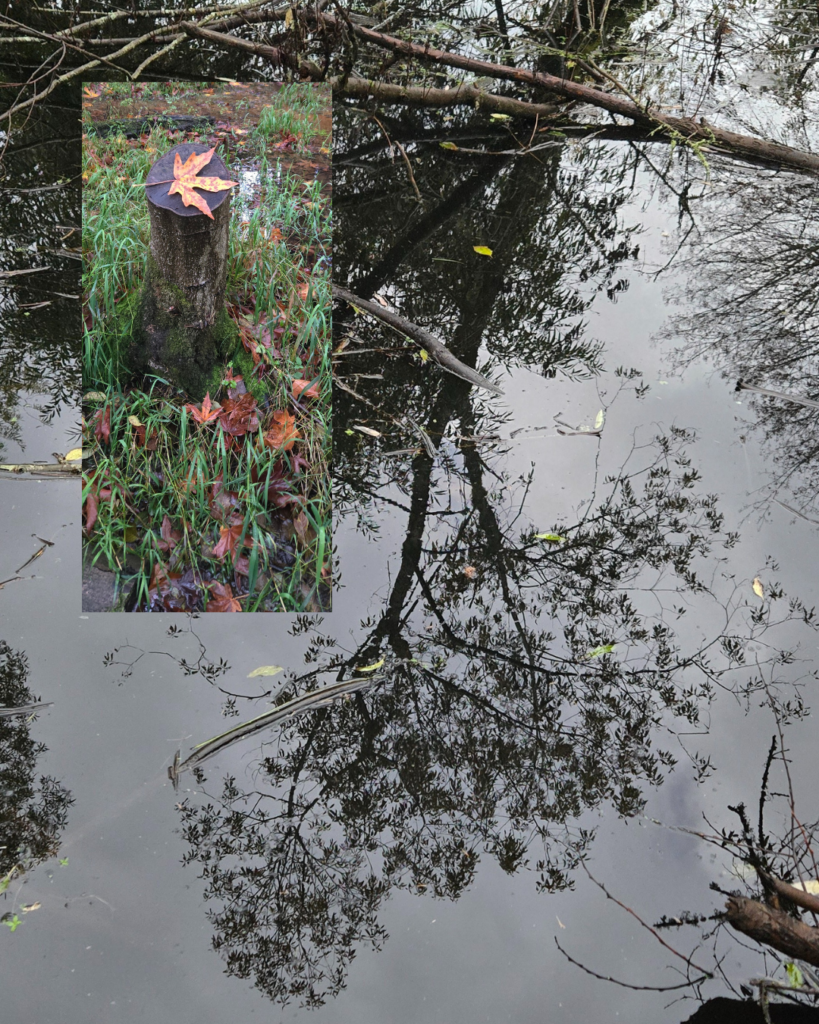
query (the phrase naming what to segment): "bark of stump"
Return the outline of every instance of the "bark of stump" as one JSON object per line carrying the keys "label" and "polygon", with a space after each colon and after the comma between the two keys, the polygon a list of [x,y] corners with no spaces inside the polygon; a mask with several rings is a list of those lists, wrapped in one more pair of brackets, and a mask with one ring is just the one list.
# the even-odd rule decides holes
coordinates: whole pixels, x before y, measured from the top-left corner
{"label": "bark of stump", "polygon": [[[197,192],[207,201],[213,220],[194,206],[185,206],[179,194],[168,195],[176,153],[183,162],[193,153],[200,154],[211,148],[202,144],[178,144],[155,163],[148,175],[145,188],[151,223],[150,252],[141,300],[138,360],[144,368],[170,379],[196,401],[218,385],[219,366],[230,358],[237,346],[237,331],[223,304],[227,267],[230,214],[230,189],[219,192]],[[200,172],[200,176],[229,179],[229,171],[216,154]]]}

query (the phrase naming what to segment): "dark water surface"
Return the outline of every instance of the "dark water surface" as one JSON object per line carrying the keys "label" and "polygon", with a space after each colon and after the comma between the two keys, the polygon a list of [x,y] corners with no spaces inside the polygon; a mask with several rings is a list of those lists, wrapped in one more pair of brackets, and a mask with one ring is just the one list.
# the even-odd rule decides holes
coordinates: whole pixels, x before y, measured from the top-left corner
{"label": "dark water surface", "polygon": [[[714,186],[694,208],[697,228],[674,254],[691,221],[638,152],[613,145],[546,150],[541,162],[500,160],[441,149],[442,128],[422,119],[381,123],[410,156],[422,204],[377,123],[339,109],[335,175],[337,280],[367,299],[377,292],[409,319],[427,326],[503,388],[503,398],[473,390],[417,356],[399,337],[337,307],[338,377],[336,404],[336,533],[341,580],[332,615],[315,619],[111,618],[80,613],[79,487],[70,482],[5,481],[5,559],[13,570],[28,556],[32,532],[54,540],[30,579],[3,589],[3,639],[28,662],[0,654],[0,674],[11,697],[54,701],[36,720],[0,737],[15,779],[5,782],[3,873],[25,861],[3,896],[3,966],[3,1020],[31,1024],[152,1021],[474,1022],[685,1021],[698,1004],[593,979],[563,958],[554,941],[589,969],[638,985],[674,985],[681,963],[587,877],[579,857],[611,894],[650,923],[688,911],[709,915],[724,902],[708,885],[741,889],[730,856],[675,828],[736,828],[729,804],[755,804],[776,718],[767,703],[794,698],[793,684],[812,670],[817,632],[789,616],[775,583],[810,607],[816,600],[817,527],[771,501],[770,483],[790,473],[776,495],[812,519],[809,460],[812,420],[734,390],[737,377],[797,391],[776,375],[764,318],[794,301],[770,285],[771,307],[727,301],[741,277],[718,278],[728,257],[761,282],[776,258],[755,244],[759,209],[783,204],[781,239],[799,184],[759,172],[712,166]],[[174,789],[166,774],[175,754],[269,708],[279,692],[354,676],[382,661],[377,687],[227,749]],[[32,406],[57,400],[26,381],[27,392],[9,396],[3,459],[47,457],[71,443],[72,407],[64,402],[47,425]],[[817,755],[812,716],[784,727],[800,817],[815,821]],[[60,356],[64,325],[44,318],[40,332],[19,329],[22,288],[4,307],[4,350],[19,362]],[[759,956],[723,933],[718,938],[725,976],[735,985],[764,972]],[[497,147],[484,125],[445,124],[462,148]],[[36,221],[75,224],[76,207],[53,197]],[[699,195],[702,167],[676,168],[671,183]],[[6,233],[34,240],[34,229],[6,206]],[[698,943],[698,928],[664,934],[686,954]],[[767,665],[771,653],[799,646],[801,662]],[[604,480],[634,469],[633,497]],[[604,408],[600,437],[556,433],[593,427]],[[729,173],[745,175],[743,192],[725,191]],[[285,669],[273,677],[246,678],[259,665]],[[717,979],[702,989],[705,997],[731,994]],[[22,266],[28,257],[4,251],[4,266]],[[811,326],[805,317],[791,326],[797,342]],[[809,676],[802,691],[807,705],[816,701]],[[694,960],[714,965],[707,942]],[[719,253],[720,222],[733,232]]]}

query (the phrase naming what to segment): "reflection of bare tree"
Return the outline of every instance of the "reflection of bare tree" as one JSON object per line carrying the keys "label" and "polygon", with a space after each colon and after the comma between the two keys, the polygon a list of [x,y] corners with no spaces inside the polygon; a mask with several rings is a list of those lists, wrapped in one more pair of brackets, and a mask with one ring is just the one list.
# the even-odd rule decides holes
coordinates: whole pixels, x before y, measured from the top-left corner
{"label": "reflection of bare tree", "polygon": [[[229,777],[217,802],[186,805],[183,815],[188,861],[202,866],[208,897],[221,905],[210,914],[217,947],[231,973],[250,978],[273,1000],[318,1003],[339,991],[357,946],[384,941],[378,910],[392,887],[454,899],[470,885],[482,857],[492,857],[507,872],[530,868],[541,890],[565,889],[594,835],[582,826],[583,812],[610,803],[624,816],[641,812],[645,787],[659,784],[676,756],[656,743],[659,730],[698,724],[718,686],[748,695],[776,676],[785,655],[771,648],[769,664],[745,668],[745,643],[764,646],[776,620],[771,607],[757,617],[720,599],[701,578],[698,567],[721,545],[731,543],[712,498],[699,495],[679,438],[661,442],[656,460],[624,472],[576,523],[556,526],[566,542],[553,546],[534,539],[532,529],[515,529],[502,509],[513,495],[488,488],[478,453],[468,455],[461,482],[470,487],[474,511],[432,540],[429,531],[439,474],[427,453],[416,456],[401,561],[379,620],[364,625],[354,654],[341,654],[334,637],[317,635],[310,654],[324,671],[342,671],[386,658],[389,684],[289,726],[280,740],[264,750],[250,788]],[[663,605],[696,608],[719,625],[704,641],[687,639],[644,610],[646,592]],[[315,679],[315,667],[290,685],[297,689]]]}
{"label": "reflection of bare tree", "polygon": [[[689,246],[683,259],[689,282],[677,295],[683,310],[670,321],[664,333],[671,339],[683,339],[677,353],[681,364],[702,358],[715,361],[726,377],[805,398],[819,399],[819,232],[809,211],[815,202],[812,184],[778,176],[752,178],[740,173],[700,210],[702,234]],[[795,494],[802,509],[816,517],[819,488],[819,434],[816,410],[780,399],[752,396],[749,401],[755,411],[768,456],[775,467],[770,493]]]}
{"label": "reflection of bare tree", "polygon": [[[361,944],[381,945],[380,907],[393,887],[454,900],[470,886],[482,856],[493,859],[507,872],[530,869],[541,891],[567,888],[593,837],[582,815],[605,805],[632,816],[677,757],[657,736],[674,739],[678,724],[698,725],[718,688],[745,695],[790,678],[790,653],[768,646],[779,622],[802,615],[800,605],[779,615],[774,587],[761,607],[749,610],[731,582],[703,575],[720,551],[734,544],[713,497],[698,492],[697,474],[684,451],[691,437],[679,429],[640,450],[591,496],[576,520],[553,524],[555,541],[539,539],[526,517],[527,478],[512,479],[478,439],[496,433],[500,418],[462,382],[398,366],[372,353],[343,359],[335,422],[365,421],[413,446],[408,454],[387,455],[339,430],[337,458],[341,513],[357,512],[365,528],[383,512],[402,517],[403,543],[380,613],[361,625],[354,652],[342,652],[338,638],[315,631],[306,659],[314,667],[291,682],[291,691],[313,685],[319,672],[346,673],[386,660],[387,684],[290,724],[260,759],[251,787],[228,777],[218,799],[182,809],[188,862],[202,866],[217,948],[231,973],[251,979],[273,1000],[318,1004],[344,987],[348,964]],[[343,280],[377,282],[410,319],[436,325],[458,358],[475,367],[482,344],[505,364],[522,357],[546,371],[594,364],[578,320],[590,295],[611,283],[617,264],[630,253],[629,232],[617,228],[618,170],[612,170],[601,193],[583,192],[583,172],[601,169],[579,157],[565,173],[557,161],[480,167],[480,196],[424,225],[424,246],[411,246],[397,263],[401,243],[424,217],[401,164],[379,166],[379,187],[394,197],[343,204],[336,251]],[[434,196],[451,196],[477,173],[436,150],[425,155],[416,183],[431,211]],[[380,327],[362,320],[340,327],[370,351],[387,338]],[[474,243],[492,240],[493,260],[464,263]],[[350,190],[362,187],[361,152],[349,179]],[[686,611],[711,630],[685,629]],[[370,127],[353,133],[355,146],[371,140]],[[431,267],[430,254],[461,262]],[[708,773],[708,762],[691,755],[696,771]],[[760,660],[745,664],[751,642]],[[783,712],[801,713],[798,697]],[[383,377],[355,376],[378,368]],[[574,196],[569,210],[558,193]]]}
{"label": "reflection of bare tree", "polygon": [[[35,864],[55,855],[59,847],[61,833],[66,823],[68,806],[73,802],[69,792],[52,776],[36,776],[37,759],[45,753],[47,747],[31,738],[29,722],[25,716],[0,717],[0,878],[7,878],[16,871],[23,871]],[[35,700],[27,685],[28,664],[24,654],[14,651],[4,642],[0,641],[0,707],[12,708],[30,704]]]}

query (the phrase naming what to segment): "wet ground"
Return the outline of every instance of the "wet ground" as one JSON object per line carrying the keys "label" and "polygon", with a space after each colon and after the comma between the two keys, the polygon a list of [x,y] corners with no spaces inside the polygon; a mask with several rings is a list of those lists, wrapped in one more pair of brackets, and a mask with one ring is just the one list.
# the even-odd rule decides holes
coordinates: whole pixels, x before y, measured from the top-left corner
{"label": "wet ground", "polygon": [[[176,91],[158,93],[152,84],[132,84],[124,95],[118,86],[114,90],[106,83],[90,83],[84,87],[83,110],[95,122],[106,122],[129,118],[159,116],[171,114],[214,118],[228,156],[242,160],[245,140],[241,138],[258,125],[264,108],[270,105],[271,96],[281,87],[274,83],[216,83],[192,93],[188,83],[180,83]],[[326,187],[331,185],[330,150],[332,125],[330,116],[326,113],[315,116],[318,135],[304,145],[303,152],[293,152],[293,145],[280,138],[270,139],[270,154],[280,161],[283,169],[307,180],[317,177]],[[323,86],[307,85],[311,89],[323,89]]]}

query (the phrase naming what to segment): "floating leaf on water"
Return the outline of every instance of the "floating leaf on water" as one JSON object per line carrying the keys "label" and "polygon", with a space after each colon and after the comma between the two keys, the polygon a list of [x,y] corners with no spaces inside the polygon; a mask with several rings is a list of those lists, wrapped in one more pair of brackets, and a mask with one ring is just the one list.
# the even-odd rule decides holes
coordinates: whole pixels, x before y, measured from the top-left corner
{"label": "floating leaf on water", "polygon": [[419,353],[419,357],[422,362],[426,362],[429,357],[428,353],[425,349],[421,349]]}
{"label": "floating leaf on water", "polygon": [[262,666],[255,669],[248,674],[247,678],[250,678],[262,676],[274,676],[283,670],[282,666],[270,665]]}
{"label": "floating leaf on water", "polygon": [[490,120],[498,122],[507,121],[511,119],[511,116],[506,114],[500,113],[492,113],[490,116]]}
{"label": "floating leaf on water", "polygon": [[792,962],[785,962],[785,969],[790,985],[795,988],[800,988],[804,986],[804,978],[798,966]]}
{"label": "floating leaf on water", "polygon": [[602,408],[598,413],[595,420],[594,429],[599,430],[603,427],[605,420],[605,413]]}
{"label": "floating leaf on water", "polygon": [[362,425],[354,424],[353,429],[373,437],[382,437],[383,435],[378,431],[368,427]]}
{"label": "floating leaf on water", "polygon": [[617,644],[611,643],[612,644],[601,645],[593,648],[586,652],[586,657],[590,658],[595,658],[603,655],[612,653],[616,645]]}
{"label": "floating leaf on water", "polygon": [[382,658],[378,661],[368,666],[364,667],[357,667],[356,671],[358,672],[367,673],[372,672],[383,666],[385,662],[385,658]]}
{"label": "floating leaf on water", "polygon": [[763,585],[758,577],[753,580],[752,588],[755,594],[760,598],[764,598],[764,590]]}
{"label": "floating leaf on water", "polygon": [[68,452],[65,457],[65,461],[80,461],[83,457],[83,450],[79,447]]}
{"label": "floating leaf on water", "polygon": [[41,904],[39,901],[35,901],[34,903],[26,905],[22,905],[21,908],[24,913],[32,912],[41,908]]}
{"label": "floating leaf on water", "polygon": [[819,895],[819,880],[811,879],[812,880],[800,881],[795,881],[792,883],[793,887],[815,895]]}
{"label": "floating leaf on water", "polygon": [[441,148],[454,151],[458,150],[458,146],[451,142],[446,141],[439,144]]}
{"label": "floating leaf on water", "polygon": [[481,246],[473,246],[473,249],[477,254],[489,257],[492,257],[493,251],[490,247],[479,245]]}
{"label": "floating leaf on water", "polygon": [[552,543],[558,543],[565,542],[566,538],[560,535],[553,533],[541,533],[535,535],[535,539],[542,540]]}
{"label": "floating leaf on water", "polygon": [[465,566],[463,570],[465,576],[469,579],[475,578],[477,571],[474,566]]}

